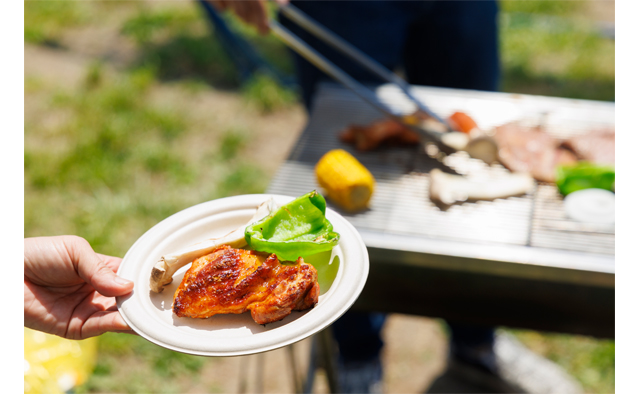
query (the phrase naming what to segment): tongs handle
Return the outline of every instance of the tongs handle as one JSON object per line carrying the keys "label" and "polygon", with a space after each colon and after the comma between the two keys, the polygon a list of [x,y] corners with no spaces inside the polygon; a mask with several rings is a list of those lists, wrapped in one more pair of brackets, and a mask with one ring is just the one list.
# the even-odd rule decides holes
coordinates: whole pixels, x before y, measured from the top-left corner
{"label": "tongs handle", "polygon": [[410,128],[428,140],[435,143],[444,153],[451,153],[452,149],[443,143],[440,134],[435,132],[412,125],[407,123],[403,117],[395,114],[391,110],[381,103],[376,95],[370,90],[350,76],[291,32],[276,21],[272,20],[270,23],[270,27],[274,34],[284,41],[288,46],[310,62],[336,80],[351,90],[357,95],[378,110],[387,116]]}
{"label": "tongs handle", "polygon": [[322,55],[316,51],[289,30],[276,21],[271,21],[270,26],[273,33],[285,42],[288,46],[310,62],[336,80],[344,85],[355,93],[364,100],[386,115],[400,120],[400,117],[392,112],[385,106],[379,102],[378,97],[369,89],[353,78]]}
{"label": "tongs handle", "polygon": [[419,109],[443,124],[448,127],[447,123],[413,95],[407,82],[396,74],[392,72],[363,52],[308,16],[296,7],[290,4],[279,5],[281,13],[307,31],[314,35],[352,59],[383,80],[397,86]]}

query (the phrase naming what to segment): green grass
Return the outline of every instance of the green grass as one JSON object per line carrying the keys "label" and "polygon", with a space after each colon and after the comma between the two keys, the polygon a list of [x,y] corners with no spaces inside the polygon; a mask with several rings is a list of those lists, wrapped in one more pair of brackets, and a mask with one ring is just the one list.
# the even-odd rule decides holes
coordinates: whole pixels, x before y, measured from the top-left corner
{"label": "green grass", "polygon": [[191,25],[201,22],[201,18],[194,8],[189,8],[177,10],[173,9],[164,9],[153,11],[146,8],[140,8],[137,14],[126,20],[121,29],[121,33],[135,40],[136,43],[141,46],[149,44],[160,35],[165,34],[175,35],[176,33],[188,31]]}
{"label": "green grass", "polygon": [[[75,391],[79,393],[94,392],[145,393],[179,393],[182,389],[178,378],[198,379],[198,375],[206,363],[213,360],[205,357],[193,356],[167,350],[149,342],[142,338],[132,335],[110,333],[100,337],[99,344],[99,356],[94,372],[88,381]],[[113,374],[119,375],[120,379],[112,379]]]}
{"label": "green grass", "polygon": [[218,154],[222,160],[230,160],[236,158],[241,149],[247,144],[249,137],[249,132],[245,130],[241,129],[233,129],[225,132],[222,137],[220,146]]}
{"label": "green grass", "polygon": [[[87,71],[84,85],[74,91],[58,91],[50,95],[48,115],[65,114],[64,121],[52,129],[45,128],[45,119],[29,119],[25,127],[25,205],[25,236],[70,233],[83,235],[100,252],[121,255],[128,249],[131,241],[152,225],[181,209],[200,202],[229,195],[262,192],[266,186],[265,176],[257,166],[240,157],[251,133],[247,131],[226,133],[216,145],[204,146],[194,153],[185,145],[195,127],[185,114],[185,108],[175,109],[153,103],[152,92],[157,78],[153,68],[144,68],[110,80],[104,75],[99,65],[93,64]],[[200,157],[208,159],[201,163]]]}
{"label": "green grass", "polygon": [[297,101],[297,95],[292,91],[279,85],[275,80],[265,75],[257,75],[247,82],[243,88],[243,95],[248,102],[254,105],[263,113],[270,113],[289,106]]}
{"label": "green grass", "polygon": [[87,12],[87,7],[80,2],[72,1],[26,1],[24,9],[24,38],[26,42],[41,44],[57,45],[59,39],[64,30],[70,27],[79,26],[87,22],[89,16]]}
{"label": "green grass", "polygon": [[569,17],[583,6],[579,1],[538,0],[500,0],[499,4],[502,12],[516,12],[538,14],[546,15],[565,16]]}
{"label": "green grass", "polygon": [[500,17],[500,43],[503,72],[503,90],[509,92],[526,93],[575,98],[613,101],[615,97],[615,43],[611,40],[601,37],[593,27],[579,20],[552,18],[552,14],[566,16],[583,5],[576,1],[502,1],[503,12]]}
{"label": "green grass", "polygon": [[[241,86],[240,77],[233,63],[224,50],[223,45],[215,37],[215,33],[198,8],[180,10],[159,10],[153,11],[142,9],[124,23],[121,29],[122,34],[133,39],[140,49],[139,65],[152,66],[157,70],[159,79],[168,80],[176,80],[204,82],[217,88],[236,89],[240,87],[248,101],[262,112],[267,113],[289,106],[297,100],[296,94],[289,89],[281,86],[273,79],[265,75],[257,75]],[[238,32],[250,42],[259,53],[278,70],[285,74],[293,74],[293,63],[284,45],[272,35],[261,36],[254,29],[241,23],[231,13],[223,15],[231,29]]]}
{"label": "green grass", "polygon": [[155,67],[158,77],[164,80],[189,80],[194,79],[206,82],[216,87],[231,88],[236,87],[238,83],[238,76],[232,63],[225,53],[222,46],[213,36],[198,8],[193,7],[184,9],[154,9],[141,8],[124,22],[121,28],[121,33],[135,42],[139,49],[138,65]]}
{"label": "green grass", "polygon": [[557,363],[578,380],[582,385],[585,391],[589,393],[615,393],[615,342],[611,340],[598,340],[587,337],[562,334],[545,334],[533,331],[513,330],[512,332],[517,338],[534,351]]}

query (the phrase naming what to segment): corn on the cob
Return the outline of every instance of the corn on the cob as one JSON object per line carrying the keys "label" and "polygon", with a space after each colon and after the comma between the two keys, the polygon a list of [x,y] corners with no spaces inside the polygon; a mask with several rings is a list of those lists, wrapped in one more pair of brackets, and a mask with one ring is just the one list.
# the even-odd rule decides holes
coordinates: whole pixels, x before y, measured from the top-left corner
{"label": "corn on the cob", "polygon": [[325,191],[327,197],[346,210],[353,211],[366,208],[369,201],[373,193],[375,185],[375,181],[372,175],[359,161],[346,151],[341,149],[337,149],[328,152],[320,159],[315,168],[316,177],[319,184]]}

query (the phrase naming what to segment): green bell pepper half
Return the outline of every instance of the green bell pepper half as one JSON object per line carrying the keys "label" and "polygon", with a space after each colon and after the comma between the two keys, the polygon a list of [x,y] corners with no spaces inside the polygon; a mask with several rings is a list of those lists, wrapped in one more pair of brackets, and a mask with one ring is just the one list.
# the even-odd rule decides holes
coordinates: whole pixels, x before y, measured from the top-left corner
{"label": "green bell pepper half", "polygon": [[586,162],[580,162],[576,164],[565,166],[559,166],[557,169],[557,178],[556,183],[559,190],[565,196],[575,191],[591,188],[599,188],[607,190],[614,191],[615,179],[615,171],[614,166],[602,165]]}
{"label": "green bell pepper half", "polygon": [[254,250],[276,254],[281,261],[295,261],[299,258],[331,250],[339,241],[339,234],[333,231],[333,226],[325,216],[326,204],[325,198],[314,190],[279,208],[276,212],[259,221],[248,226],[245,231],[245,238],[249,247]]}

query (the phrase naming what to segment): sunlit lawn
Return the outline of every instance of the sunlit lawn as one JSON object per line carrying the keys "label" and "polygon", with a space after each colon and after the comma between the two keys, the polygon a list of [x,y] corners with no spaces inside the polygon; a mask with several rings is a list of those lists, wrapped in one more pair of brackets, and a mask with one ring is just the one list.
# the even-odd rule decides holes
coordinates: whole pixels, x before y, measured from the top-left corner
{"label": "sunlit lawn", "polygon": [[[163,218],[194,204],[230,195],[263,192],[269,181],[255,156],[245,148],[254,131],[238,128],[204,131],[189,113],[189,98],[206,89],[234,90],[263,113],[285,109],[295,101],[296,95],[261,75],[242,86],[231,62],[227,59],[197,7],[168,4],[160,8],[136,2],[29,2],[25,2],[25,42],[64,49],[65,30],[114,23],[110,15],[126,15],[118,20],[120,34],[126,36],[139,51],[135,63],[109,74],[99,60],[86,69],[81,86],[65,89],[37,80],[25,80],[25,99],[43,103],[40,114],[25,120],[25,236],[75,234],[85,237],[99,252],[122,256],[138,237]],[[569,22],[550,24],[523,12],[572,16],[580,2],[535,2],[511,1],[502,5],[507,12],[501,16],[501,42],[505,91],[605,100],[614,99],[614,43],[597,35],[587,24]],[[110,334],[100,337],[100,357],[93,375],[79,392],[183,392],[198,377],[198,372],[213,359],[184,355],[163,349],[135,336]],[[614,342],[572,336],[519,331],[515,333],[527,346],[559,363],[580,380],[588,392],[614,392]],[[292,72],[285,48],[272,37],[262,37],[240,28],[281,71]],[[180,85],[182,102],[168,104],[156,99],[158,87],[169,82]]]}

